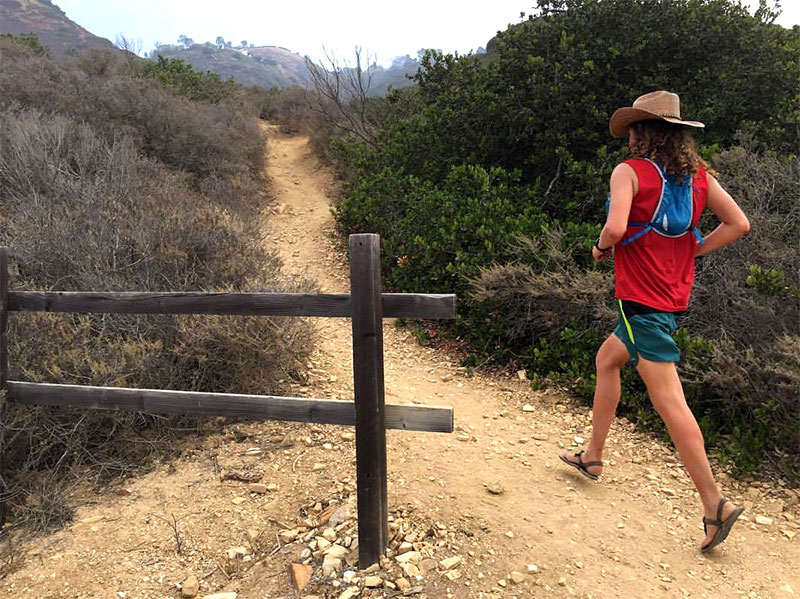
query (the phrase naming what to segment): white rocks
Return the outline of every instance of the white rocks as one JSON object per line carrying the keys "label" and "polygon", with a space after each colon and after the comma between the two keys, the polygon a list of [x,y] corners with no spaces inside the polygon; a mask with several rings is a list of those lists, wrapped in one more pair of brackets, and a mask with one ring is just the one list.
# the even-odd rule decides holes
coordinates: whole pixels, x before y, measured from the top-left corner
{"label": "white rocks", "polygon": [[579,436],[575,436],[573,440],[576,445],[582,445],[584,442],[584,438],[583,438]]}
{"label": "white rocks", "polygon": [[337,536],[335,530],[332,528],[326,528],[322,533],[321,537],[328,541],[333,542],[336,540]]}
{"label": "white rocks", "polygon": [[524,406],[523,404],[522,411],[525,412],[534,412],[535,410],[534,406],[533,406],[529,404],[525,404]]}
{"label": "white rocks", "polygon": [[322,570],[324,576],[330,576],[342,568],[342,560],[338,558],[333,557],[327,554],[323,559]]}
{"label": "white rocks", "polygon": [[250,553],[246,547],[242,546],[234,547],[227,549],[226,553],[228,560],[242,559]]}
{"label": "white rocks", "polygon": [[342,576],[342,580],[347,584],[351,584],[355,579],[357,582],[357,574],[354,570],[349,570],[344,572]]}
{"label": "white rocks", "polygon": [[401,555],[408,552],[413,550],[413,544],[409,542],[405,541],[401,543],[397,549],[397,555]]}
{"label": "white rocks", "polygon": [[439,563],[439,568],[442,570],[448,570],[454,567],[459,564],[462,560],[462,556],[451,556],[453,557],[442,559]]}
{"label": "white rocks", "polygon": [[404,564],[409,563],[418,563],[421,559],[421,554],[417,551],[412,551],[396,556],[395,559],[398,563]]}
{"label": "white rocks", "polygon": [[189,599],[194,597],[198,594],[199,590],[199,582],[196,576],[192,575],[188,575],[181,585],[181,597]]}
{"label": "white rocks", "polygon": [[299,529],[292,529],[290,530],[284,530],[279,532],[278,535],[279,540],[284,543],[289,543],[293,541],[297,538],[300,533]]}
{"label": "white rocks", "polygon": [[530,573],[534,573],[538,572],[539,569],[537,565],[535,564],[529,564],[527,567],[527,571]]}
{"label": "white rocks", "polygon": [[773,519],[769,517],[763,516],[756,516],[755,520],[756,524],[767,526],[769,526],[773,525]]}
{"label": "white rocks", "polygon": [[525,574],[522,573],[517,571],[512,571],[509,576],[510,580],[516,584],[521,584],[525,579]]}
{"label": "white rocks", "polygon": [[498,481],[493,483],[485,484],[485,487],[488,492],[495,495],[500,495],[504,493],[504,488]]}
{"label": "white rocks", "polygon": [[325,551],[325,555],[328,556],[339,559],[344,558],[348,553],[348,549],[344,547],[337,544],[334,544]]}
{"label": "white rocks", "polygon": [[423,560],[419,562],[419,569],[422,573],[426,573],[435,570],[438,564],[435,560],[428,558]]}
{"label": "white rocks", "polygon": [[661,492],[665,495],[671,497],[673,497],[677,495],[677,494],[676,490],[669,488],[661,488]]}
{"label": "white rocks", "polygon": [[352,586],[347,589],[339,595],[338,599],[351,599],[358,596],[360,592],[360,588],[356,586]]}
{"label": "white rocks", "polygon": [[324,551],[330,547],[332,543],[326,539],[322,537],[317,536],[312,543],[315,542],[316,544],[315,546],[317,550]]}

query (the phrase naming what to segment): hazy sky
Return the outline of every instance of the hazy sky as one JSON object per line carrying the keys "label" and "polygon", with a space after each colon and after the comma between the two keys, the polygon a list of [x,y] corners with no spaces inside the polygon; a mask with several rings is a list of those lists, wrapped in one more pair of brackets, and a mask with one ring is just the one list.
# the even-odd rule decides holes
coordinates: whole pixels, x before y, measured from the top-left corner
{"label": "hazy sky", "polygon": [[[318,60],[324,48],[332,50],[343,59],[351,57],[356,44],[385,64],[395,56],[414,55],[420,48],[437,48],[447,52],[466,53],[485,45],[498,31],[519,20],[520,12],[530,12],[533,2],[526,0],[493,0],[471,3],[449,0],[325,0],[283,0],[279,2],[264,0],[53,0],[71,19],[91,32],[114,42],[119,33],[129,39],[141,41],[143,51],[152,50],[156,42],[175,43],[182,33],[197,42],[213,41],[220,35],[237,46],[242,39],[257,45],[276,45]],[[783,0],[783,14],[778,23],[789,26],[800,23],[800,0]]]}

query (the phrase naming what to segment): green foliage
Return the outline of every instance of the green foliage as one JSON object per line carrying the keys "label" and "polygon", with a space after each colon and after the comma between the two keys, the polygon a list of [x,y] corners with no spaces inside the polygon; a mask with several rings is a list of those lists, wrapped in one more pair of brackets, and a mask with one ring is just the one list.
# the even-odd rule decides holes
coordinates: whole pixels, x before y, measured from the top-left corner
{"label": "green foliage", "polygon": [[234,93],[236,86],[232,79],[223,81],[218,74],[212,72],[200,73],[194,70],[191,65],[178,58],[168,58],[158,55],[156,61],[148,61],[143,67],[142,72],[143,76],[156,79],[168,87],[193,101],[217,103],[230,96]]}
{"label": "green foliage", "polygon": [[439,187],[412,175],[404,176],[388,169],[360,179],[348,195],[335,209],[340,232],[365,231],[380,233],[383,241],[382,252],[387,284],[405,291],[452,292],[465,294],[469,286],[469,279],[477,275],[480,267],[495,259],[509,256],[515,234],[537,228],[543,220],[534,200],[536,190],[520,186],[518,174],[506,172],[498,168],[488,171],[478,166],[460,165],[453,168]]}
{"label": "green foliage", "polygon": [[39,42],[37,34],[31,33],[24,33],[16,36],[12,34],[7,33],[5,34],[0,34],[0,39],[4,39],[26,47],[36,55],[46,57],[50,56],[47,48]]}
{"label": "green foliage", "polygon": [[[556,383],[588,399],[594,391],[594,352],[614,324],[609,263],[594,265],[588,252],[602,222],[610,172],[626,153],[625,142],[610,139],[607,122],[615,109],[656,88],[680,92],[683,116],[707,123],[698,140],[707,159],[714,158],[724,185],[743,206],[754,228],[745,241],[698,261],[694,298],[685,329],[675,335],[684,355],[680,366],[686,393],[709,443],[727,455],[741,472],[750,470],[768,453],[776,455],[781,444],[797,448],[799,434],[786,424],[800,417],[798,356],[796,247],[799,241],[800,161],[790,155],[800,147],[800,30],[779,27],[764,6],[753,16],[734,0],[537,0],[533,15],[492,39],[486,55],[453,56],[430,50],[421,53],[415,88],[397,90],[384,99],[374,145],[345,137],[332,145],[339,175],[347,179],[346,193],[335,209],[340,234],[372,231],[382,236],[386,284],[404,291],[457,292],[460,316],[451,330],[470,342],[475,352],[469,364],[510,363],[526,368],[537,385]],[[622,409],[644,427],[664,431],[634,370],[624,370]],[[798,463],[797,456],[777,461],[789,472]],[[706,232],[717,226],[713,216],[700,223]]]}
{"label": "green foliage", "polygon": [[746,279],[747,286],[754,288],[758,293],[766,295],[782,297],[790,295],[796,298],[800,298],[800,287],[796,286],[789,286],[785,273],[779,269],[765,269],[756,265],[749,266],[749,274]]}

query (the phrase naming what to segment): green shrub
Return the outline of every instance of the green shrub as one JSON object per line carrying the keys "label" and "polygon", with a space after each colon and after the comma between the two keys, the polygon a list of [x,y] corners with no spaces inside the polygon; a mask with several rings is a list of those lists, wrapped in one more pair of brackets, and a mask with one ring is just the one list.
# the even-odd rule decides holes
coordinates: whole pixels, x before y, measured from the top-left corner
{"label": "green shrub", "polygon": [[[194,101],[203,102],[218,103],[233,94],[238,86],[234,83],[232,78],[224,80],[216,73],[209,71],[202,73],[195,71],[190,64],[179,58],[168,58],[158,55],[155,61],[146,61],[141,69],[144,77],[154,78],[178,93]],[[237,52],[234,57],[241,57]]]}
{"label": "green shrub", "polygon": [[[797,246],[800,241],[800,162],[797,157],[800,74],[800,30],[776,26],[765,9],[751,16],[741,4],[728,0],[538,0],[531,18],[498,34],[484,56],[453,56],[431,51],[423,55],[415,87],[394,92],[385,99],[373,143],[347,136],[332,144],[338,174],[347,178],[345,196],[335,208],[339,233],[376,232],[382,236],[385,282],[399,290],[458,292],[460,316],[450,332],[471,342],[477,355],[470,363],[510,362],[529,369],[536,381],[554,380],[589,398],[594,388],[593,359],[598,343],[610,330],[613,314],[603,307],[611,302],[609,265],[592,266],[589,249],[599,230],[610,172],[625,154],[625,143],[610,139],[607,122],[614,109],[655,88],[680,92],[683,112],[707,124],[698,139],[720,175],[720,180],[746,212],[753,228],[744,240],[698,261],[691,309],[683,322],[689,332],[678,334],[685,355],[681,367],[690,400],[712,445],[730,454],[741,472],[772,455],[787,473],[797,467],[797,436],[790,428],[800,414],[800,403],[791,350],[799,335]],[[624,374],[623,407],[645,426],[660,426],[634,372]],[[700,223],[707,234],[718,222],[707,214]],[[781,430],[769,438],[764,431],[773,421]],[[788,458],[779,453],[782,446],[792,447]],[[762,407],[768,397],[777,407]]]}

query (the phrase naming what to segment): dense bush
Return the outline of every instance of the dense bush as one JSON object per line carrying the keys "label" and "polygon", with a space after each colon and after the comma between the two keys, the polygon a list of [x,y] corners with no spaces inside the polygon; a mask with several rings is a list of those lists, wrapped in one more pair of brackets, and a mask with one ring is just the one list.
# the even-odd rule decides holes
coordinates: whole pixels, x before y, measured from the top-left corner
{"label": "dense bush", "polygon": [[211,72],[201,73],[194,70],[191,65],[178,58],[166,58],[160,55],[153,61],[147,61],[142,68],[142,75],[146,77],[152,77],[177,93],[195,101],[216,103],[234,94],[237,86],[232,79],[224,80],[216,73]]}
{"label": "dense bush", "polygon": [[[766,458],[792,477],[800,477],[800,429],[795,425],[800,419],[800,303],[796,248],[800,242],[800,159],[779,160],[736,148],[720,154],[715,161],[723,183],[736,197],[751,220],[751,233],[734,245],[699,260],[693,301],[676,337],[683,356],[679,366],[688,402],[700,421],[708,443],[740,472],[756,471]],[[607,264],[588,271],[563,250],[562,232],[521,244],[514,262],[485,269],[475,284],[475,293],[490,321],[476,317],[470,328],[473,335],[484,335],[496,359],[513,359],[537,377],[557,381],[589,400],[594,390],[594,356],[600,343],[614,326],[612,283]],[[623,410],[640,421],[655,424],[643,386],[631,370],[624,376]]]}
{"label": "dense bush", "polygon": [[[774,457],[788,446],[795,458],[780,458],[783,469],[796,468],[797,431],[785,431],[798,412],[793,346],[798,333],[796,294],[797,159],[791,157],[800,146],[800,28],[789,30],[772,23],[772,15],[762,7],[753,17],[737,2],[726,0],[539,0],[533,16],[497,35],[484,55],[463,57],[427,52],[413,88],[396,91],[384,101],[373,144],[352,136],[334,141],[336,167],[349,183],[335,213],[341,234],[367,230],[382,235],[386,281],[403,291],[454,291],[460,294],[459,319],[450,333],[465,336],[485,359],[513,361],[541,377],[559,378],[581,393],[592,394],[593,353],[608,330],[610,314],[598,315],[596,307],[611,290],[588,265],[589,249],[600,228],[611,169],[625,156],[625,143],[609,138],[608,122],[613,110],[656,88],[680,92],[684,117],[705,121],[707,129],[697,135],[707,158],[714,156],[724,181],[751,216],[753,230],[745,242],[700,261],[694,305],[679,340],[687,355],[682,371],[708,437],[744,470],[750,470],[768,449]],[[634,377],[626,373],[625,403],[641,422],[656,422]],[[732,373],[750,371],[759,383],[748,390]],[[783,432],[768,437],[765,431],[783,421]],[[471,277],[479,280],[474,294],[469,294]],[[762,408],[763,393],[775,403]],[[706,231],[715,224],[709,217],[702,224]]]}
{"label": "dense bush", "polygon": [[[38,56],[29,56],[4,63],[0,76],[0,109],[20,105],[60,114],[82,122],[90,122],[96,133],[109,143],[120,137],[129,137],[134,143],[136,150],[169,165],[194,174],[203,179],[218,177],[226,179],[257,176],[263,167],[264,141],[257,124],[251,115],[232,110],[224,104],[199,103],[177,96],[158,82],[135,77],[124,61],[107,52],[94,51],[95,61],[76,60],[73,68],[67,69],[52,61]],[[90,66],[106,60],[106,65],[96,74]]]}
{"label": "dense bush", "polygon": [[[0,243],[10,247],[12,289],[179,291],[311,291],[311,283],[289,284],[282,281],[280,259],[262,247],[264,138],[252,114],[244,112],[257,105],[258,96],[241,90],[227,100],[242,103],[238,111],[222,104],[194,102],[167,89],[157,82],[139,79],[137,69],[102,52],[93,55],[106,61],[91,70],[87,56],[62,65],[24,51],[4,60],[0,80],[0,208],[3,224]],[[169,316],[19,314],[12,315],[9,354],[12,378],[27,381],[265,394],[282,390],[285,382],[300,374],[312,343],[311,329],[296,319]],[[59,524],[70,512],[63,501],[76,467],[87,464],[100,480],[143,466],[143,453],[155,450],[153,442],[119,444],[119,437],[152,436],[175,425],[197,425],[194,418],[156,418],[139,414],[91,413],[8,405],[3,421],[7,472],[5,482],[13,523],[41,529]]]}

